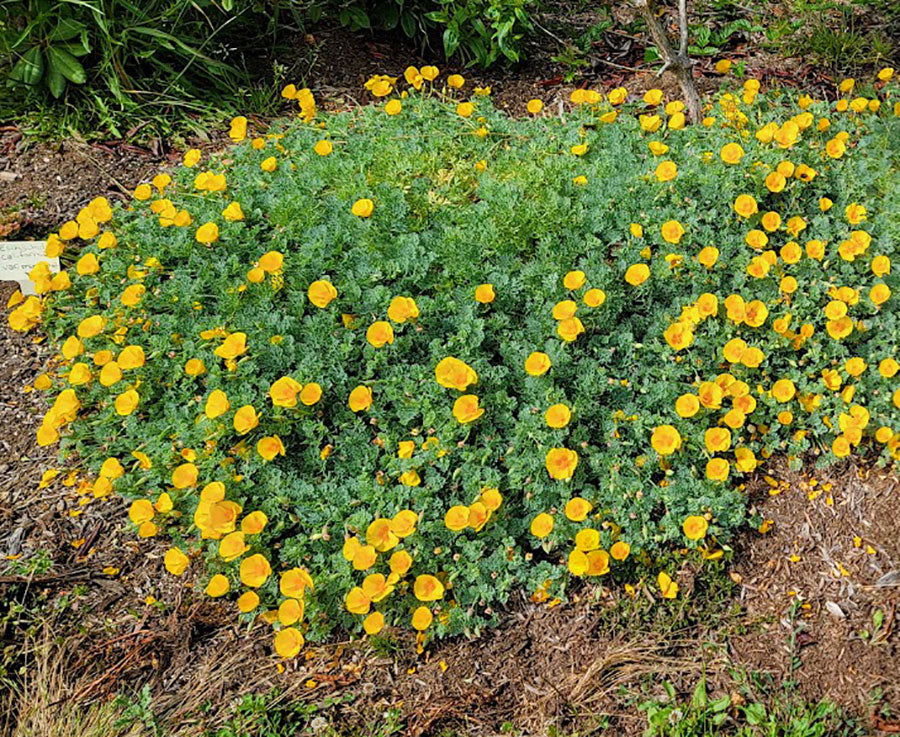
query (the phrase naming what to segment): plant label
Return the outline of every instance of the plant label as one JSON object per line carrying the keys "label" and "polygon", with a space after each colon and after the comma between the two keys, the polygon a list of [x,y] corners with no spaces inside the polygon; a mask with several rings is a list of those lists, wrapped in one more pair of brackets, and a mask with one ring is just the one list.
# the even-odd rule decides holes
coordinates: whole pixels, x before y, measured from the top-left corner
{"label": "plant label", "polygon": [[23,295],[35,295],[33,284],[27,275],[39,262],[44,261],[49,264],[51,272],[56,273],[60,271],[60,266],[58,257],[49,258],[45,255],[46,241],[9,241],[0,243],[0,281],[15,281],[19,283]]}

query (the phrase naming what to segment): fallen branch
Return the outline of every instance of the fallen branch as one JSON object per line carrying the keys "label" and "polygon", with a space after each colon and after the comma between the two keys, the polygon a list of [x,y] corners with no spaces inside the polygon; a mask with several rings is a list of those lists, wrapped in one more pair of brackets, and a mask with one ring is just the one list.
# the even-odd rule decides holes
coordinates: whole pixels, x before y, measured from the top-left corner
{"label": "fallen branch", "polygon": [[39,584],[55,582],[87,581],[95,577],[95,573],[86,568],[82,568],[55,574],[33,575],[0,575],[0,584],[15,584],[19,583],[34,584]]}

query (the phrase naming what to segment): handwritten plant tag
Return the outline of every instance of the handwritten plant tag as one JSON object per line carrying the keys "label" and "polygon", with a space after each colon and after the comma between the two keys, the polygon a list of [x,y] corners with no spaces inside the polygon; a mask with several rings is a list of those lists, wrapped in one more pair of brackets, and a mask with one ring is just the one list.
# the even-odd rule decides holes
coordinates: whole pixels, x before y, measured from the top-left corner
{"label": "handwritten plant tag", "polygon": [[33,284],[27,275],[40,262],[47,262],[52,273],[57,273],[61,268],[57,257],[49,258],[45,255],[46,241],[0,241],[0,281],[15,281],[19,283],[23,295],[35,295]]}

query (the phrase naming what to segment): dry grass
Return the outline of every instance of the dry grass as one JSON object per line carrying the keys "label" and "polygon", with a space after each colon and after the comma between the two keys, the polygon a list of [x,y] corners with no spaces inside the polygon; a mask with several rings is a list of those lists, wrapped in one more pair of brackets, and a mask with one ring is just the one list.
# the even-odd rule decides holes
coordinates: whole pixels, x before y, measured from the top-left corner
{"label": "dry grass", "polygon": [[79,691],[80,684],[71,680],[72,667],[77,651],[71,640],[61,645],[57,644],[48,628],[44,628],[40,634],[26,644],[26,653],[21,685],[7,689],[7,702],[4,706],[4,732],[14,737],[138,737],[142,732],[141,728],[125,724],[123,720],[123,707],[115,701],[84,703],[72,697]]}
{"label": "dry grass", "polygon": [[636,643],[622,640],[612,643],[604,653],[590,662],[582,672],[572,674],[561,687],[568,701],[589,708],[610,698],[620,687],[635,683],[647,676],[656,676],[663,674],[670,679],[687,674],[698,674],[710,665],[698,657],[680,657],[669,654],[674,651],[681,652],[700,649],[701,643],[692,641],[684,642]]}

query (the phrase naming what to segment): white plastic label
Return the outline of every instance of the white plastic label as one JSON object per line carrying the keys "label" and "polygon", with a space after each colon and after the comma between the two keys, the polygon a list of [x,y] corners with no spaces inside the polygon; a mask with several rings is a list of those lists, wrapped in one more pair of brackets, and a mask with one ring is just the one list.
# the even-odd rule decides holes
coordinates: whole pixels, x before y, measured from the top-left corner
{"label": "white plastic label", "polygon": [[45,255],[46,241],[10,241],[8,242],[0,242],[0,281],[15,281],[19,283],[22,293],[26,295],[34,295],[33,285],[28,276],[29,272],[40,262],[47,262],[52,273],[57,273],[60,269],[59,258],[49,258]]}

